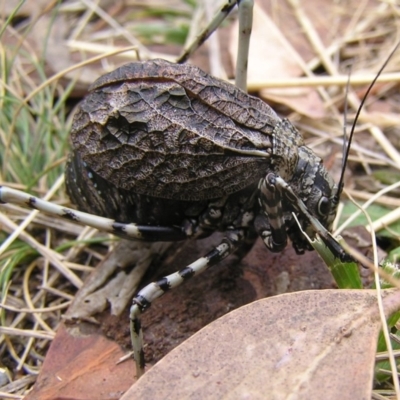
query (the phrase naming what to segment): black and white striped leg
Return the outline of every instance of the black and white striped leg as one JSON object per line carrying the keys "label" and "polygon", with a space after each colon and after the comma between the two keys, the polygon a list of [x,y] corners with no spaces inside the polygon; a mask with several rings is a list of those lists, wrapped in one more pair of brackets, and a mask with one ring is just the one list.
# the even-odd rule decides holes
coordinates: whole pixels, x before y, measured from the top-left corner
{"label": "black and white striped leg", "polygon": [[49,214],[62,217],[76,222],[82,225],[86,225],[124,238],[148,241],[174,241],[187,239],[188,235],[183,228],[177,227],[166,227],[138,225],[133,223],[122,223],[115,220],[94,215],[61,206],[38,198],[24,192],[12,189],[4,186],[0,186],[0,203],[11,203],[23,205]]}
{"label": "black and white striped leg", "polygon": [[236,5],[238,1],[236,0],[228,0],[222,7],[221,9],[215,16],[208,26],[205,27],[189,45],[184,48],[181,54],[178,58],[176,62],[179,63],[183,63],[187,61],[196,49],[200,47],[215,30],[219,27],[222,22]]}
{"label": "black and white striped leg", "polygon": [[253,18],[253,12],[254,0],[227,0],[225,4],[223,4],[220,10],[209,23],[195,38],[190,44],[186,46],[176,61],[178,63],[182,63],[186,62],[196,49],[201,46],[214,31],[220,26],[223,21],[229,14],[236,5],[238,5],[239,15],[239,32],[238,53],[236,63],[236,74],[235,85],[244,91],[247,91],[247,73],[249,49]]}
{"label": "black and white striped leg", "polygon": [[255,226],[258,233],[262,238],[267,248],[274,252],[280,252],[287,246],[287,235],[283,216],[282,201],[281,194],[276,185],[276,174],[270,173],[259,183],[261,209],[263,210],[263,213],[257,216],[255,222]]}
{"label": "black and white striped leg", "polygon": [[161,296],[166,292],[180,285],[188,279],[205,271],[209,268],[217,264],[223,259],[234,252],[244,239],[246,233],[242,230],[233,230],[228,232],[227,236],[221,241],[221,243],[212,250],[205,256],[200,258],[191,264],[179,271],[162,278],[156,282],[151,283],[145,287],[134,297],[132,306],[130,312],[130,324],[131,338],[138,379],[144,372],[145,363],[143,347],[143,333],[140,318],[141,313],[148,309],[153,301]]}
{"label": "black and white striped leg", "polygon": [[290,186],[286,181],[279,177],[274,175],[274,183],[279,192],[284,196],[285,196],[292,206],[310,223],[314,230],[319,236],[335,257],[339,258],[343,262],[350,262],[354,261],[352,257],[348,254],[347,254],[343,248],[326,228],[322,225],[318,219],[311,215],[303,201],[295,194]]}

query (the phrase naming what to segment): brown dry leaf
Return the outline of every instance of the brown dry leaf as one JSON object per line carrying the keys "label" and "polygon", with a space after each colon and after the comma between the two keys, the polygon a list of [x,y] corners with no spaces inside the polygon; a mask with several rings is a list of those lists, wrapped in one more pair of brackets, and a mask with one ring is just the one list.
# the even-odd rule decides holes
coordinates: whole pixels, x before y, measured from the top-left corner
{"label": "brown dry leaf", "polygon": [[[300,56],[288,41],[270,17],[255,3],[253,15],[253,24],[248,69],[248,81],[261,81],[301,76],[303,72],[298,63]],[[292,109],[311,118],[321,118],[324,114],[323,104],[315,90],[310,88],[287,88],[283,89],[265,89],[260,92],[262,98],[286,105]],[[231,32],[230,51],[233,63],[235,63],[237,53],[238,33],[238,27],[237,22],[233,25]]]}
{"label": "brown dry leaf", "polygon": [[133,359],[118,364],[118,360],[124,355],[122,349],[113,341],[96,332],[96,327],[82,323],[77,327],[67,328],[62,324],[58,330],[56,338],[53,342],[34,388],[24,399],[29,400],[83,399],[110,400],[117,400],[134,381],[134,372]]}
{"label": "brown dry leaf", "polygon": [[[121,399],[125,400],[136,398],[191,398],[212,399],[216,398],[233,399],[241,398],[262,399],[312,399],[325,398],[328,392],[330,399],[353,399],[370,398],[377,338],[380,323],[376,301],[376,292],[371,290],[326,290],[322,291],[309,291],[286,294],[258,301],[234,311],[204,328],[170,353],[142,377]],[[399,304],[399,292],[386,292],[384,302],[393,312],[394,304]]]}
{"label": "brown dry leaf", "polygon": [[[74,66],[80,60],[68,47],[68,35],[73,24],[66,14],[61,13],[56,17],[57,22],[53,23],[51,13],[41,16],[40,22],[33,26],[29,37],[40,51],[42,44],[46,42],[46,49],[45,56],[50,75],[52,75],[68,69]],[[66,73],[63,77],[67,81],[75,81],[75,92],[87,91],[88,86],[102,74],[96,64]]]}
{"label": "brown dry leaf", "polygon": [[[272,19],[287,39],[307,63],[316,56],[316,50],[306,33],[300,17],[295,13],[301,9],[310,22],[316,34],[327,51],[331,45],[340,43],[347,37],[357,42],[364,39],[363,33],[371,26],[375,32],[379,24],[383,19],[388,23],[390,8],[384,5],[378,0],[341,0],[337,1],[325,0],[307,0],[299,1],[289,0],[282,2],[275,2],[268,0],[255,0],[258,4]],[[362,57],[366,55],[361,53],[357,55]],[[364,52],[369,53],[366,47]]]}

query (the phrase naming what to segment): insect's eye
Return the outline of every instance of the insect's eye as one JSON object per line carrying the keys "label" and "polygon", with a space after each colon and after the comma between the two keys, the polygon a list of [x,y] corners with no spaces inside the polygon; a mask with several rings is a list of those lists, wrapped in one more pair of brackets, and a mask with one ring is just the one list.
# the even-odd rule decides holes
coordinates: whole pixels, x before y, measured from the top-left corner
{"label": "insect's eye", "polygon": [[318,207],[318,214],[321,216],[325,216],[329,213],[330,209],[330,203],[328,198],[324,196],[319,200]]}

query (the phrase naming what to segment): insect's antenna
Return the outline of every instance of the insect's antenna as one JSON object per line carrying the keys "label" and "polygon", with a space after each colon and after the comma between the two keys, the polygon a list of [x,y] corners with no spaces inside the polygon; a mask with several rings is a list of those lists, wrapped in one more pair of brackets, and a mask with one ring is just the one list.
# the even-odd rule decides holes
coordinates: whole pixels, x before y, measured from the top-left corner
{"label": "insect's antenna", "polygon": [[341,175],[339,183],[337,197],[338,195],[338,201],[341,194],[343,187],[343,172],[346,166],[348,154],[348,150],[350,146],[347,142],[347,123],[348,101],[348,96],[350,85],[350,81],[352,66],[350,65],[348,69],[348,77],[346,87],[345,96],[345,100],[343,118],[343,147]]}
{"label": "insect's antenna", "polygon": [[[393,49],[379,70],[375,77],[372,81],[363,97],[359,106],[356,113],[355,118],[352,124],[347,146],[344,143],[344,154],[342,166],[342,169],[337,192],[334,198],[334,204],[338,203],[343,189],[344,183],[344,175],[349,155],[351,144],[353,138],[356,125],[362,109],[370,92],[381,74],[394,54],[400,46],[400,40]],[[345,113],[347,106],[347,100],[346,104]],[[346,92],[349,90],[347,88]],[[346,139],[346,133],[345,136]]]}

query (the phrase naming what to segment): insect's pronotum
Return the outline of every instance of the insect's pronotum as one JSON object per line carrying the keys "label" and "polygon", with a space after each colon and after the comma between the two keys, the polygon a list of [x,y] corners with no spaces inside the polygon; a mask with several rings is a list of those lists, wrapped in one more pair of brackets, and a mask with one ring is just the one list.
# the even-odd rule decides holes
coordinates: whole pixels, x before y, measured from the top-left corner
{"label": "insect's pronotum", "polygon": [[207,254],[181,270],[145,287],[135,296],[130,314],[132,343],[139,376],[143,372],[144,364],[140,315],[158,297],[187,279],[204,271],[232,253],[251,233],[256,232],[270,251],[280,251],[286,246],[288,237],[299,254],[311,248],[301,229],[313,239],[317,233],[336,256],[346,260],[347,255],[329,231],[335,215],[342,184],[336,185],[321,161],[304,143],[300,134],[288,120],[280,118],[267,104],[226,82],[212,77],[194,66],[169,63],[162,59],[128,64],[98,79],[76,113],[71,135],[73,146],[66,168],[67,189],[72,201],[81,211],[64,208],[5,187],[0,187],[0,202],[22,202],[30,207],[77,221],[120,236],[141,240],[168,241],[205,237],[216,231],[225,231],[225,239]]}

